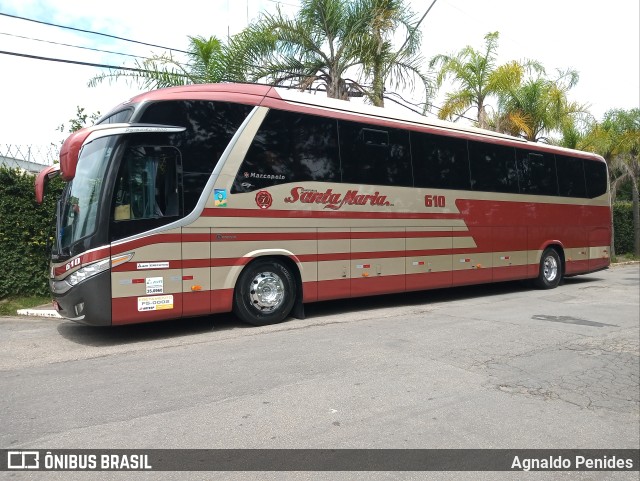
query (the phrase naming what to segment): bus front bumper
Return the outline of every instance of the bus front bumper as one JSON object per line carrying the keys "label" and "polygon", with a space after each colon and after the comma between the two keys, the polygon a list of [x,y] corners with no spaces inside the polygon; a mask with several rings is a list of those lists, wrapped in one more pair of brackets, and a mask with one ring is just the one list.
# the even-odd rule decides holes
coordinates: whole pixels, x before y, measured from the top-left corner
{"label": "bus front bumper", "polygon": [[63,317],[79,323],[96,326],[112,326],[111,311],[111,270],[106,270],[77,284],[64,293],[57,293],[52,285],[54,281],[50,279],[50,288],[57,312]]}

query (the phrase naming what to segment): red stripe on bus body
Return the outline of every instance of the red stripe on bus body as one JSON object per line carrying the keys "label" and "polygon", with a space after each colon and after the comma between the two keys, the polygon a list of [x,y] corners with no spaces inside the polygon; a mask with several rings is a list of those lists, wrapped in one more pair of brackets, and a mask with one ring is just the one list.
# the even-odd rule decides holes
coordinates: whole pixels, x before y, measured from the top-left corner
{"label": "red stripe on bus body", "polygon": [[343,219],[461,219],[461,214],[443,213],[389,212],[353,211],[328,211],[261,209],[227,209],[205,208],[202,214],[203,217],[244,217],[267,218],[304,218]]}
{"label": "red stripe on bus body", "polygon": [[147,246],[160,244],[173,243],[180,244],[182,240],[182,234],[158,234],[128,241],[118,244],[114,244],[112,247],[112,255],[114,255]]}
{"label": "red stripe on bus body", "polygon": [[[459,254],[482,253],[481,249],[475,248],[461,248],[457,249],[442,249],[398,251],[358,252],[344,252],[321,254],[303,254],[295,256],[299,262],[320,262],[365,259],[408,258],[426,256],[453,255]],[[231,258],[195,259],[187,259],[180,261],[170,261],[170,266],[166,269],[182,269],[216,267],[242,266],[247,264],[257,258],[253,257],[233,257]],[[116,267],[112,270],[116,272],[133,272],[138,271],[135,263],[130,262]]]}
{"label": "red stripe on bus body", "polygon": [[[65,274],[72,268],[79,267],[77,268],[83,267],[91,263],[110,257],[110,246],[105,246],[79,256],[79,261],[77,261],[78,257],[73,258],[61,265],[54,267],[54,276],[58,277]],[[70,265],[75,261],[79,263],[72,266]]]}
{"label": "red stripe on bus body", "polygon": [[[462,237],[470,235],[468,231],[444,231],[412,231],[378,232],[374,231],[368,232],[302,232],[298,233],[294,232],[280,233],[242,233],[226,232],[218,234],[214,233],[210,238],[212,242],[227,242],[297,240],[330,240],[353,239],[377,239],[400,238],[430,238],[453,237]],[[187,234],[183,236],[183,242],[201,242],[207,240],[202,237],[207,234]]]}
{"label": "red stripe on bus body", "polygon": [[589,269],[589,260],[574,260],[572,261],[567,261],[565,264],[565,270],[566,274],[577,274],[586,273]]}
{"label": "red stripe on bus body", "polygon": [[183,293],[183,317],[206,315],[210,313],[212,308],[211,303],[211,299],[212,291],[198,291],[194,292],[187,292]]}
{"label": "red stripe on bus body", "polygon": [[96,261],[101,260],[104,258],[110,257],[110,253],[111,249],[110,246],[106,246],[87,253],[81,256],[83,265]]}
{"label": "red stripe on bus body", "polygon": [[506,266],[498,267],[493,267],[492,272],[493,277],[493,281],[497,282],[502,281],[518,280],[523,279],[529,277],[529,265],[523,265]]}

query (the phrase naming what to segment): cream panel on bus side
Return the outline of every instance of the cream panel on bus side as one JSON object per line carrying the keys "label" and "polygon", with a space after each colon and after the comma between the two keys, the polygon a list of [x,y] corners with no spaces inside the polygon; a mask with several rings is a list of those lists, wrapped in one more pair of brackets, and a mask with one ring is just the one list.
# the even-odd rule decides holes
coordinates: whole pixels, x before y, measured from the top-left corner
{"label": "cream panel on bus side", "polygon": [[183,228],[182,258],[182,280],[183,302],[183,316],[190,316],[204,315],[211,312],[211,274],[210,261],[211,257],[210,240],[210,229],[202,228]]}
{"label": "cream panel on bus side", "polygon": [[398,292],[404,292],[406,288],[405,264],[406,248],[406,228],[380,227],[369,227],[365,228],[351,228],[351,296],[355,297]]}
{"label": "cream panel on bus side", "polygon": [[[451,251],[453,243],[453,227],[408,227],[406,243],[406,289],[410,291],[434,288],[449,287],[452,283],[452,262]],[[465,227],[462,232],[466,231]]]}
{"label": "cream panel on bus side", "polygon": [[609,265],[610,261],[610,248],[611,230],[606,228],[599,228],[594,227],[588,228],[589,244],[589,270],[605,269]]}
{"label": "cream panel on bus side", "polygon": [[492,227],[493,251],[493,281],[505,281],[526,278],[528,275],[527,226],[514,226],[512,227]]}
{"label": "cream panel on bus side", "polygon": [[492,227],[469,227],[471,237],[454,237],[453,242],[452,265],[453,270],[452,277],[452,283],[454,286],[459,285],[466,285],[478,283],[492,282],[493,278],[493,274],[492,233]]}
{"label": "cream panel on bus side", "polygon": [[[117,267],[112,273],[112,324],[116,325],[178,318],[182,316],[183,300],[181,258],[181,235],[175,232],[164,236],[152,236],[132,241],[130,252],[134,253],[133,258],[128,262]],[[120,250],[128,244],[126,242],[117,244]]]}
{"label": "cream panel on bus side", "polygon": [[346,228],[318,228],[318,280],[317,297],[318,301],[351,297],[351,269],[350,254],[351,250],[350,229]]}

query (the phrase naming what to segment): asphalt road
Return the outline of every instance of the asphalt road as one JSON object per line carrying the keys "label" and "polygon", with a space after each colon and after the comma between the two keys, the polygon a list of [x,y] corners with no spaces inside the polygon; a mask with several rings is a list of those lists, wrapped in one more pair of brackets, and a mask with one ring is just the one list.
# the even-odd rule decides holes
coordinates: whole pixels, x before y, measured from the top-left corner
{"label": "asphalt road", "polygon": [[[519,282],[316,304],[307,307],[307,319],[259,328],[246,327],[228,315],[118,328],[94,328],[50,318],[0,317],[0,448],[136,448],[640,448],[639,327],[640,267],[636,264],[569,279],[556,290],[541,291]],[[315,479],[521,479],[514,473],[402,473],[315,473]],[[310,479],[311,473],[180,473],[153,473],[152,479]],[[528,473],[538,479],[637,479],[637,473]],[[88,473],[31,473],[29,479],[86,479]],[[143,479],[144,473],[92,473],[90,479]],[[9,479],[23,479],[14,473],[0,473]]]}

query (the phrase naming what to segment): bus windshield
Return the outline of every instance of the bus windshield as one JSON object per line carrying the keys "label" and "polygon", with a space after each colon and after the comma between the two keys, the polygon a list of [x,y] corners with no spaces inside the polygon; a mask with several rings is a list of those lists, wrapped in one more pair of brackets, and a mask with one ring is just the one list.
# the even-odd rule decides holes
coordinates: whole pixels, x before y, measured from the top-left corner
{"label": "bus windshield", "polygon": [[77,241],[95,232],[97,224],[97,216],[105,173],[116,141],[116,136],[110,136],[93,141],[84,147],[80,155],[75,176],[65,190],[61,199],[60,211],[61,215],[58,234],[60,243],[60,250],[64,251]]}

